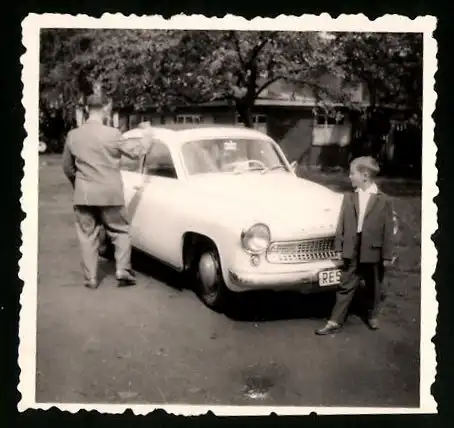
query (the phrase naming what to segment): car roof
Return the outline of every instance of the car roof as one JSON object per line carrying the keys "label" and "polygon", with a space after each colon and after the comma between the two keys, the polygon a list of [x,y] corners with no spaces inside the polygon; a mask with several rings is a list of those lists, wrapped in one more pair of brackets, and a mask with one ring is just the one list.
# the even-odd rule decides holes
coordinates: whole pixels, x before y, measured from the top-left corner
{"label": "car roof", "polygon": [[253,129],[247,128],[241,125],[237,126],[231,125],[211,125],[207,124],[187,125],[174,124],[170,125],[153,126],[143,129],[137,128],[129,130],[122,135],[126,138],[136,138],[142,133],[148,134],[164,142],[172,142],[172,144],[183,143],[192,140],[210,138],[257,138],[267,140],[271,138],[263,133]]}

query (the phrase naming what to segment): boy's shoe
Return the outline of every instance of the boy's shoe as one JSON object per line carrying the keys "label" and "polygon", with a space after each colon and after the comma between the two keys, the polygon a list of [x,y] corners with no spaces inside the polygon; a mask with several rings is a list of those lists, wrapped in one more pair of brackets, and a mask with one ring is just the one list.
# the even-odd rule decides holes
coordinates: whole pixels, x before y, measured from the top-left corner
{"label": "boy's shoe", "polygon": [[370,329],[375,330],[379,329],[379,323],[377,318],[369,318],[368,321],[368,325]]}
{"label": "boy's shoe", "polygon": [[136,284],[136,279],[134,273],[130,271],[124,271],[122,272],[117,272],[116,275],[117,283],[118,287],[121,287],[132,286]]}
{"label": "boy's shoe", "polygon": [[315,331],[316,336],[317,335],[326,335],[335,333],[342,329],[342,325],[334,321],[330,320],[329,320],[324,327]]}

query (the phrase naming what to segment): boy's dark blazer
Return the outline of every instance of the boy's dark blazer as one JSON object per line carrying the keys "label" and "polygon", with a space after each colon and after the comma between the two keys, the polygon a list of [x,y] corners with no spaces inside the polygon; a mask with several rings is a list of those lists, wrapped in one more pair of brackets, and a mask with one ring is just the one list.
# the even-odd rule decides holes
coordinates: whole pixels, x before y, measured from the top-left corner
{"label": "boy's dark blazer", "polygon": [[[393,256],[393,212],[392,203],[389,197],[378,189],[378,194],[371,194],[366,209],[362,230],[360,247],[359,252],[359,263],[377,263],[386,260],[392,260]],[[336,232],[335,247],[337,251],[342,252],[343,259],[352,259],[357,242],[357,231],[359,207],[359,203],[358,192],[350,192],[345,194],[343,200]]]}

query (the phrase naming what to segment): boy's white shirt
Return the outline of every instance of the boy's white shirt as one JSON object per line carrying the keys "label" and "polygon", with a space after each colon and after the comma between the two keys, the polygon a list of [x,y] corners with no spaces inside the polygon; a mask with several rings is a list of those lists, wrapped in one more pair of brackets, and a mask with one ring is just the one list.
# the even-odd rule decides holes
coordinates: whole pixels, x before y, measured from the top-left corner
{"label": "boy's white shirt", "polygon": [[378,194],[378,188],[376,184],[372,183],[367,189],[363,190],[358,187],[356,191],[358,194],[359,203],[358,224],[357,231],[359,234],[362,230],[364,219],[365,214],[368,202],[371,194]]}

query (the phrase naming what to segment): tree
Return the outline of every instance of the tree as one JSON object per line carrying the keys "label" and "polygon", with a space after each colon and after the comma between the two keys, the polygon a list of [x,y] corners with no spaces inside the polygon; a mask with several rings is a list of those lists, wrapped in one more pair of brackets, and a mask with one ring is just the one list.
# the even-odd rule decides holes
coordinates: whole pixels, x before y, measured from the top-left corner
{"label": "tree", "polygon": [[335,52],[337,69],[342,71],[345,82],[360,81],[366,85],[370,98],[371,107],[387,106],[396,109],[406,109],[416,113],[422,112],[422,101],[423,41],[421,33],[337,33],[332,41]]}
{"label": "tree", "polygon": [[232,103],[246,126],[252,126],[252,108],[257,98],[273,83],[281,79],[310,87],[319,95],[328,93],[329,89],[320,85],[317,78],[333,66],[333,58],[325,52],[326,43],[317,33],[289,32],[261,32],[243,31],[123,30],[111,29],[57,30],[44,30],[42,35],[41,78],[41,93],[44,98],[51,99],[70,111],[91,92],[94,82],[101,82],[106,95],[111,96],[118,106],[133,106],[137,111],[151,104],[164,107],[176,103],[197,103],[215,100],[225,100]]}
{"label": "tree", "polygon": [[[408,121],[421,127],[422,81],[422,38],[421,34],[367,33],[337,33],[325,35],[317,32],[165,30],[96,29],[54,29],[41,31],[40,96],[41,103],[52,109],[62,109],[64,118],[74,117],[74,109],[92,90],[96,82],[101,84],[106,95],[112,98],[117,106],[131,107],[138,112],[151,105],[165,109],[180,103],[200,103],[222,99],[232,104],[245,126],[252,126],[252,112],[254,104],[274,82],[281,80],[310,89],[317,100],[329,106],[332,101],[342,102],[348,106],[353,123],[364,124],[364,134],[374,147],[372,151],[378,153],[382,145],[381,135],[390,121],[379,114],[383,106],[408,113]],[[361,82],[367,86],[371,106],[366,109],[352,101],[345,85]],[[322,76],[332,73],[345,82],[343,87],[335,88],[329,83],[323,83]],[[366,120],[354,120],[358,116]]]}
{"label": "tree", "polygon": [[105,95],[113,98],[117,106],[131,106],[137,110],[141,110],[148,105],[162,102],[162,86],[160,65],[165,51],[178,41],[178,32],[170,30],[108,30],[95,35],[95,40],[92,46],[92,51],[97,59],[89,74],[91,81],[101,82]]}
{"label": "tree", "polygon": [[53,122],[54,117],[63,117],[67,129],[73,124],[76,108],[85,105],[86,97],[92,93],[95,85],[100,84],[104,95],[114,100],[117,105],[131,105],[137,108],[153,99],[150,96],[160,93],[153,85],[157,71],[153,64],[159,64],[158,54],[172,38],[167,37],[171,32],[162,31],[95,29],[46,29],[41,31],[40,62],[40,88],[41,132],[47,136],[54,125],[49,126],[49,121]]}
{"label": "tree", "polygon": [[[361,82],[365,85],[369,98],[370,105],[365,109],[353,103],[349,104],[352,114],[360,113],[364,139],[371,144],[370,150],[376,155],[381,151],[383,144],[381,136],[388,133],[390,129],[390,112],[398,113],[407,125],[422,130],[422,92],[423,72],[422,47],[423,43],[422,34],[418,33],[335,33],[332,39],[332,50],[335,54],[337,71],[342,77],[345,83]],[[364,146],[364,141],[359,141],[360,146]]]}
{"label": "tree", "polygon": [[163,52],[160,70],[162,93],[167,100],[198,103],[216,100],[227,100],[234,105],[243,123],[247,126],[252,126],[252,109],[256,100],[270,85],[279,80],[284,80],[310,87],[318,94],[329,92],[329,88],[321,86],[318,80],[319,76],[329,70],[333,63],[332,59],[324,50],[324,40],[319,37],[318,33],[253,31],[185,31],[180,36],[180,41]]}
{"label": "tree", "polygon": [[40,58],[40,93],[41,99],[54,108],[65,107],[65,110],[69,110],[77,104],[80,96],[89,94],[91,90],[91,85],[87,78],[87,72],[93,65],[96,59],[90,49],[93,38],[89,30],[65,29],[43,29],[41,33]]}

